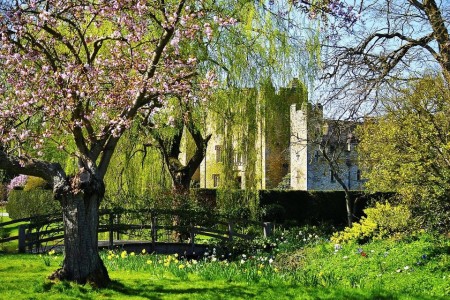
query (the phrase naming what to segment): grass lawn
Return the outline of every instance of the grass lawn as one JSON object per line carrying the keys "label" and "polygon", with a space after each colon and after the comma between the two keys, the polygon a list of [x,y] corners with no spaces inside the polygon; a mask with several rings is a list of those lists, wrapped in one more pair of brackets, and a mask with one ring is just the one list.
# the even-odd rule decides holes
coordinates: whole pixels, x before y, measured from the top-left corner
{"label": "grass lawn", "polygon": [[[388,291],[357,288],[325,287],[306,287],[290,282],[283,282],[282,277],[278,280],[271,282],[264,280],[253,282],[218,280],[205,280],[203,276],[193,273],[186,277],[180,277],[166,269],[149,266],[143,266],[138,270],[125,269],[109,265],[110,273],[113,283],[108,289],[96,290],[87,285],[78,285],[66,282],[51,282],[45,278],[59,266],[62,260],[61,256],[36,255],[0,254],[0,299],[159,299],[446,299],[442,298],[420,295],[395,294]],[[151,254],[145,257],[155,259]]]}
{"label": "grass lawn", "polygon": [[450,241],[449,236],[423,233],[371,241],[363,244],[353,243],[334,245],[327,238],[302,230],[295,229],[275,235],[270,243],[272,248],[270,252],[249,248],[243,252],[233,254],[210,249],[209,254],[198,260],[185,260],[175,255],[169,256],[129,252],[118,250],[101,252],[101,256],[113,282],[107,289],[98,290],[86,285],[81,285],[65,282],[52,282],[46,278],[61,265],[63,255],[50,253],[41,255],[0,253],[0,299],[186,299],[450,299]]}

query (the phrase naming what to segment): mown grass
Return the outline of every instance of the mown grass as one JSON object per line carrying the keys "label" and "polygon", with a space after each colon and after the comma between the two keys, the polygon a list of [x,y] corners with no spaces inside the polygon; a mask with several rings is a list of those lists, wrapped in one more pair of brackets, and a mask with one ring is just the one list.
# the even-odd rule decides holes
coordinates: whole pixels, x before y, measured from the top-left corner
{"label": "mown grass", "polygon": [[[109,288],[100,290],[94,289],[87,285],[78,285],[66,282],[51,282],[45,278],[59,266],[62,260],[61,255],[24,255],[0,254],[0,299],[204,299],[450,299],[450,240],[442,236],[423,235],[399,240],[385,240],[368,243],[364,245],[348,244],[338,248],[324,240],[316,239],[311,243],[293,251],[274,253],[242,254],[231,261],[222,259],[221,255],[212,251],[210,255],[197,261],[184,259],[180,257],[155,255],[144,253],[127,253],[123,251],[103,252],[102,257],[113,281]],[[280,249],[293,242],[291,236],[278,240],[275,250]]]}

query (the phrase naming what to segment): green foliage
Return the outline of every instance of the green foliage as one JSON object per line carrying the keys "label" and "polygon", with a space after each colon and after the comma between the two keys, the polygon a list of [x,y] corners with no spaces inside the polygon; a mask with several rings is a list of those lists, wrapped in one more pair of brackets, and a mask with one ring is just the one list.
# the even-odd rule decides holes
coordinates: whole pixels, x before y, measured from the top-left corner
{"label": "green foliage", "polygon": [[339,244],[353,242],[365,242],[369,240],[374,240],[381,239],[395,235],[404,234],[410,230],[411,222],[412,220],[411,213],[407,206],[401,204],[394,206],[387,202],[388,203],[376,203],[374,207],[368,208],[364,210],[366,216],[361,218],[359,222],[353,224],[352,227],[346,227],[343,231],[335,233],[331,239],[332,242]]}
{"label": "green foliage", "polygon": [[0,184],[0,203],[8,201],[7,200],[7,188],[5,184],[1,183]]}
{"label": "green foliage", "polygon": [[[282,206],[285,210],[285,223],[289,222],[293,225],[313,224],[317,225],[324,222],[328,222],[338,226],[346,223],[345,196],[344,191],[326,191],[322,192],[316,191],[275,190],[262,190],[260,193],[260,201],[263,208],[267,205],[277,204]],[[352,192],[351,195],[354,198],[362,196],[357,192]],[[362,198],[369,198],[373,196],[368,195]],[[364,200],[360,202],[366,202]]]}
{"label": "green foliage", "polygon": [[47,181],[41,178],[32,176],[28,176],[27,181],[25,185],[23,190],[26,191],[34,190],[35,189],[45,189],[49,188],[49,185]]}
{"label": "green foliage", "polygon": [[38,215],[42,215],[60,212],[61,210],[59,202],[53,199],[53,191],[38,189],[26,191],[22,190],[11,190],[8,196],[8,201],[6,207],[6,209],[12,219],[16,219],[25,218]]}
{"label": "green foliage", "polygon": [[280,224],[284,223],[286,214],[286,210],[282,205],[278,204],[267,204],[269,205],[262,206],[262,218],[264,221],[273,222]]}
{"label": "green foliage", "polygon": [[232,218],[249,219],[258,220],[260,217],[259,195],[258,191],[248,190],[238,190],[222,189],[218,189],[216,195],[216,208],[219,214]]}
{"label": "green foliage", "polygon": [[102,206],[109,208],[121,207],[124,208],[137,208],[135,209],[150,207],[153,199],[164,198],[167,190],[171,188],[171,184],[170,177],[165,169],[162,158],[158,150],[151,147],[143,146],[146,142],[145,138],[138,135],[138,127],[133,127],[130,131],[123,136],[118,145],[105,177],[106,192],[105,197],[108,201],[103,201]]}
{"label": "green foliage", "polygon": [[[146,253],[132,253],[121,250],[101,252],[101,256],[104,261],[113,282],[107,289],[95,289],[87,285],[82,285],[66,282],[52,282],[45,279],[62,261],[63,257],[59,254],[31,255],[5,255],[0,253],[0,273],[9,275],[0,277],[0,294],[4,297],[20,299],[130,299],[152,299],[240,299],[247,298],[272,299],[448,299],[450,292],[449,261],[450,240],[443,236],[436,236],[420,233],[413,239],[394,240],[386,239],[367,243],[364,247],[348,244],[337,250],[325,240],[326,236],[321,235],[316,242],[305,244],[295,250],[291,247],[274,253],[262,253],[255,255],[241,255],[234,260],[224,260],[218,255],[211,254],[201,259],[187,259],[173,255],[153,255]],[[284,231],[285,241],[278,244],[277,248],[287,244],[298,234],[298,228],[290,232]],[[43,258],[48,260],[49,267]]]}
{"label": "green foliage", "polygon": [[450,159],[450,135],[446,134],[450,129],[450,91],[448,86],[440,76],[429,76],[422,79],[413,81],[403,90],[383,99],[386,114],[381,117],[367,120],[358,130],[357,134],[361,142],[358,147],[363,176],[367,179],[366,188],[371,191],[384,191],[395,192],[401,196],[402,202],[410,207],[420,225],[446,231],[450,226],[450,203],[447,198],[450,193],[450,170],[448,166]]}

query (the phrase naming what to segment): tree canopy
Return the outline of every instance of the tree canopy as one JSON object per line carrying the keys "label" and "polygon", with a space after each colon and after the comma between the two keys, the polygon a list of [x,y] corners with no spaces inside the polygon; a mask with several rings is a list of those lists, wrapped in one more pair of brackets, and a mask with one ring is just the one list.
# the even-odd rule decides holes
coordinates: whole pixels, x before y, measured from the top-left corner
{"label": "tree canopy", "polygon": [[380,117],[369,119],[359,128],[358,136],[361,142],[358,146],[358,151],[363,169],[364,177],[368,179],[366,186],[370,191],[397,192],[404,202],[415,208],[422,221],[429,225],[441,227],[450,225],[449,207],[450,183],[450,137],[448,133],[450,129],[450,121],[448,117],[450,110],[450,90],[442,77],[436,76],[429,76],[412,83],[400,92],[393,94],[388,98],[382,99],[387,113]]}

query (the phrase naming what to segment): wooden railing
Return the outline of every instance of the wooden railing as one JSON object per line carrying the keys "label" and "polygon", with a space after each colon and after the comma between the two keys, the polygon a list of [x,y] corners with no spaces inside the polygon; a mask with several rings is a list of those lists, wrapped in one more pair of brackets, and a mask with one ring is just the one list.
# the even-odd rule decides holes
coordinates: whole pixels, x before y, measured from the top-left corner
{"label": "wooden railing", "polygon": [[[98,233],[107,233],[107,244],[109,248],[113,248],[125,233],[128,238],[150,243],[154,249],[157,243],[180,242],[180,236],[183,244],[189,244],[194,247],[199,236],[206,236],[221,240],[232,241],[237,238],[251,240],[257,235],[269,236],[272,231],[272,224],[241,219],[231,219],[209,213],[181,210],[163,210],[159,209],[143,210],[103,210],[99,212],[99,220]],[[6,226],[28,222],[19,226],[19,235],[0,239],[0,244],[18,240],[18,252],[39,252],[48,248],[48,242],[53,246],[63,245],[64,232],[61,215],[45,215],[0,223],[0,230]],[[259,234],[246,234],[244,230],[250,227],[258,228]],[[120,221],[125,219],[127,223]]]}

